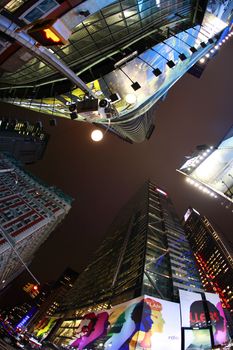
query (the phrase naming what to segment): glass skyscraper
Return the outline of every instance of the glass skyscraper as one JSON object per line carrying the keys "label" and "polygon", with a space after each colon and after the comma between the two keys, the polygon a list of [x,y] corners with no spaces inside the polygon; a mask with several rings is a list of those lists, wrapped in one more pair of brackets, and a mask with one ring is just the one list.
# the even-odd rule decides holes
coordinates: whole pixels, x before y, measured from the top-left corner
{"label": "glass skyscraper", "polygon": [[207,218],[201,215],[193,208],[189,208],[184,217],[184,226],[188,239],[197,262],[201,278],[205,291],[217,293],[219,295],[223,308],[228,309],[232,316],[233,314],[233,262],[232,253],[218,232],[216,231]]}
{"label": "glass skyscraper", "polygon": [[67,295],[60,309],[60,313],[66,317],[81,315],[89,309],[94,310],[106,308],[145,294],[172,301],[179,301],[178,288],[190,291],[202,291],[202,287],[190,248],[172,203],[167,194],[148,180],[123,208],[112,224],[104,240],[95,253],[92,261],[80,275],[71,291]]}

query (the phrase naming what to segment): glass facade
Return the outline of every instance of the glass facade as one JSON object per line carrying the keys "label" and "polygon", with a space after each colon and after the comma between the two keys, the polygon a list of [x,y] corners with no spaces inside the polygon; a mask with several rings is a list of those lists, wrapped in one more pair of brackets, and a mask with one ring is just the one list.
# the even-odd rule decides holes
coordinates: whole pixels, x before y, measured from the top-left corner
{"label": "glass facade", "polygon": [[233,260],[231,251],[226,246],[221,236],[213,227],[207,218],[202,216],[194,209],[190,208],[185,216],[184,227],[189,241],[197,262],[202,282],[204,287],[207,292],[214,292],[218,294],[222,303],[223,308],[228,309],[233,316],[233,282],[232,278],[233,270]]}
{"label": "glass facade", "polygon": [[106,308],[145,294],[173,301],[179,300],[178,287],[191,291],[202,291],[201,286],[192,256],[189,250],[189,246],[171,201],[166,194],[150,182],[146,182],[143,186],[121,211],[111,226],[104,240],[96,252],[92,262],[80,275],[74,286],[65,299],[60,310],[63,313],[76,317],[89,309]]}

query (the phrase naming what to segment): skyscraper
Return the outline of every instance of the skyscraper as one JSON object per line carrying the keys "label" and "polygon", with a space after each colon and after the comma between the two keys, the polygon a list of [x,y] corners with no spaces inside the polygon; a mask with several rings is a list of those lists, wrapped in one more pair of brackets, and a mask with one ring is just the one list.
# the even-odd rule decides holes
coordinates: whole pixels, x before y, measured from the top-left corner
{"label": "skyscraper", "polygon": [[204,145],[198,146],[194,152],[189,156],[187,156],[188,160],[179,168],[179,172],[186,176],[186,179],[188,183],[194,186],[198,189],[216,198],[221,195],[223,201],[222,203],[228,206],[233,202],[233,168],[232,164],[233,154],[233,125],[216,147]]}
{"label": "skyscraper", "polygon": [[[230,27],[232,3],[228,1],[224,7],[220,2],[213,5],[211,1],[187,1],[117,0],[88,0],[84,2],[50,1],[43,0],[39,3],[35,0],[29,2],[17,2],[6,0],[0,18],[0,30],[4,33],[0,38],[0,66],[2,74],[0,78],[0,100],[45,113],[101,125],[111,131],[127,140],[140,142],[149,137],[153,131],[155,105],[172,86],[181,77],[198,61],[206,55],[211,56],[225,27],[229,33]],[[53,30],[53,24],[48,28],[43,27],[52,18],[57,19],[63,27],[63,33],[70,32],[69,40],[64,45],[57,46],[35,37],[34,21],[42,18],[46,21],[41,23],[40,34],[45,39],[45,30]]]}
{"label": "skyscraper", "polygon": [[46,297],[41,304],[38,311],[30,323],[30,329],[33,330],[39,323],[43,323],[44,319],[55,314],[61,303],[68,291],[72,288],[74,283],[78,276],[78,273],[70,268],[67,268],[62,274],[59,278],[52,286],[49,293],[46,296]]}
{"label": "skyscraper", "polygon": [[43,129],[42,123],[38,122],[33,124],[26,121],[19,121],[15,119],[10,119],[4,118],[0,120],[0,152],[4,152],[18,160],[24,163],[32,163],[42,158],[47,146],[49,136]]}
{"label": "skyscraper", "polygon": [[203,291],[191,251],[182,227],[177,216],[173,205],[167,193],[148,180],[122,209],[112,224],[105,238],[95,254],[92,261],[81,274],[64,300],[59,311],[67,318],[78,317],[89,310],[97,310],[121,303],[145,294],[171,301],[179,301],[178,288],[190,291]]}
{"label": "skyscraper", "polygon": [[222,303],[223,308],[228,309],[233,317],[233,257],[232,253],[218,232],[214,228],[208,219],[200,214],[193,208],[189,208],[184,216],[184,226],[188,240],[195,257],[199,270],[204,289],[208,292],[213,292],[218,294]]}
{"label": "skyscraper", "polygon": [[4,288],[5,286],[23,271],[32,260],[36,251],[44,241],[48,238],[51,233],[64,218],[71,208],[71,198],[55,188],[47,185],[22,169],[19,163],[8,157],[0,155],[0,184],[1,192],[0,205],[1,209],[0,218],[0,262],[0,289]]}

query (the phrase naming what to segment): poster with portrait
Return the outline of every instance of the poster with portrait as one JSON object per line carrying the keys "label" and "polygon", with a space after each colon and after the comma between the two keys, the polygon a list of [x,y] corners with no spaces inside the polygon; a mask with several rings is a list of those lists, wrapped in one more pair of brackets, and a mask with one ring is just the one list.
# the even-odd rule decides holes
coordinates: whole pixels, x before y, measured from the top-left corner
{"label": "poster with portrait", "polygon": [[116,306],[109,310],[105,310],[98,312],[91,312],[83,317],[74,337],[69,343],[70,346],[80,350],[85,349],[93,349],[102,348],[100,349],[125,350],[147,349],[156,350],[180,350],[181,346],[181,336],[179,304],[155,298],[148,296],[144,296]]}
{"label": "poster with portrait", "polygon": [[[220,300],[218,295],[213,293],[205,293],[205,301],[200,293],[189,292],[184,290],[179,290],[182,322],[182,327],[187,327],[194,328],[187,331],[187,333],[185,329],[185,349],[211,349],[210,344],[210,330],[205,328],[208,326],[212,326],[214,342],[215,345],[225,344],[228,340],[227,327],[227,322],[221,305]],[[205,302],[206,310],[208,313],[208,318],[206,321],[206,317],[204,304]]]}
{"label": "poster with portrait", "polygon": [[205,296],[207,301],[207,305],[210,316],[212,327],[213,325],[214,341],[215,345],[218,345],[226,343],[229,339],[229,337],[227,329],[227,321],[221,304],[220,299],[218,295],[213,293],[207,293],[206,291]]}

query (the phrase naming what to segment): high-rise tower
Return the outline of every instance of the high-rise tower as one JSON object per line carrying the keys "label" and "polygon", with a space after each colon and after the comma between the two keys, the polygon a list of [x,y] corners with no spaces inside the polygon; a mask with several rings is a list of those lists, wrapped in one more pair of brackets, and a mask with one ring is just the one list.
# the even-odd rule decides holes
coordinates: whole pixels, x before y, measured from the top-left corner
{"label": "high-rise tower", "polygon": [[1,211],[0,216],[0,289],[4,288],[5,286],[22,272],[32,260],[36,251],[56,227],[65,217],[71,207],[71,198],[54,187],[50,187],[30,174],[23,170],[17,162],[10,158],[5,156],[0,156],[0,187],[1,191],[0,204]]}
{"label": "high-rise tower", "polygon": [[167,194],[151,182],[147,182],[122,209],[111,226],[104,240],[96,252],[92,261],[80,275],[76,282],[64,301],[60,310],[65,313],[72,314],[82,313],[89,308],[94,309],[103,308],[123,302],[141,295],[146,294],[167,300],[175,301],[179,300],[178,288],[190,291],[203,291],[190,249],[182,227],[177,216],[173,205]]}
{"label": "high-rise tower", "polygon": [[42,123],[38,122],[33,124],[26,121],[19,121],[15,119],[10,119],[4,118],[0,120],[0,151],[8,154],[23,163],[32,163],[42,158],[46,149],[49,138],[49,136],[43,129]]}
{"label": "high-rise tower", "polygon": [[223,307],[229,310],[233,316],[233,257],[232,253],[218,232],[214,228],[210,222],[206,217],[202,216],[193,208],[189,208],[184,217],[184,227],[192,250],[196,259],[204,289],[208,292],[218,293]]}

